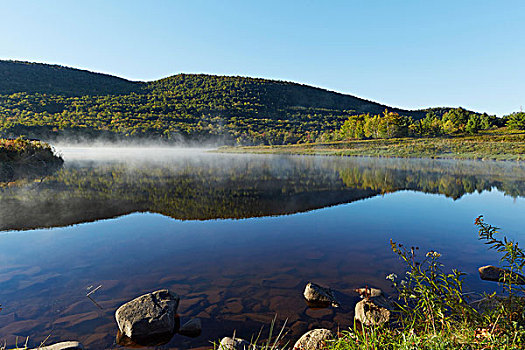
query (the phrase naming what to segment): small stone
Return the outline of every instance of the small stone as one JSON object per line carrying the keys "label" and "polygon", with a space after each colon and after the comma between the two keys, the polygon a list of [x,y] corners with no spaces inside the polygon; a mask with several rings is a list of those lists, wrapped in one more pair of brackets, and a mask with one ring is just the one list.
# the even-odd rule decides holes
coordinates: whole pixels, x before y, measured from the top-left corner
{"label": "small stone", "polygon": [[377,297],[382,295],[382,293],[381,289],[375,288],[365,287],[363,288],[359,288],[355,289],[356,294],[357,293],[363,298]]}
{"label": "small stone", "polygon": [[377,298],[372,299],[364,299],[357,303],[355,307],[355,319],[365,326],[377,326],[385,323],[389,321],[390,317],[390,311],[382,304],[384,303],[379,303]]}
{"label": "small stone", "polygon": [[508,278],[510,277],[514,284],[521,285],[525,285],[525,277],[519,274],[506,269],[501,268],[490,265],[481,267],[478,269],[480,277],[483,280],[499,282],[506,283],[504,282],[505,274]]}
{"label": "small stone", "polygon": [[333,315],[333,309],[328,308],[324,308],[318,309],[320,308],[307,308],[306,312],[305,310],[306,315],[312,318],[321,318],[331,316]]}
{"label": "small stone", "polygon": [[46,346],[40,347],[33,349],[34,350],[38,349],[39,350],[84,350],[83,346],[80,342],[76,341],[64,341],[66,342],[62,342]]}
{"label": "small stone", "polygon": [[221,341],[218,350],[249,350],[250,348],[250,343],[244,339],[238,338],[224,337]]}
{"label": "small stone", "polygon": [[298,321],[294,323],[293,323],[290,328],[291,336],[295,338],[298,338],[308,330],[308,323],[302,321]]}
{"label": "small stone", "polygon": [[320,308],[329,306],[330,304],[334,307],[339,307],[339,304],[334,295],[334,291],[332,289],[319,286],[319,285],[310,282],[306,286],[303,294],[309,306],[315,308],[320,307]]}
{"label": "small stone", "polygon": [[243,306],[240,300],[234,299],[230,300],[232,301],[227,301],[224,306],[222,312],[225,313],[229,313],[238,314],[242,312],[243,308]]}
{"label": "small stone", "polygon": [[202,324],[200,319],[199,318],[195,318],[190,320],[183,325],[181,327],[178,332],[181,335],[193,338],[197,337],[201,334],[202,330]]}
{"label": "small stone", "polygon": [[139,343],[149,343],[157,337],[163,338],[167,335],[178,331],[178,319],[176,312],[179,302],[179,297],[175,294],[165,289],[143,295],[119,307],[115,313],[115,317],[118,325],[119,330],[133,341]]}
{"label": "small stone", "polygon": [[327,329],[313,329],[302,336],[295,344],[293,348],[295,350],[320,350],[326,348],[326,341],[336,338],[333,332]]}

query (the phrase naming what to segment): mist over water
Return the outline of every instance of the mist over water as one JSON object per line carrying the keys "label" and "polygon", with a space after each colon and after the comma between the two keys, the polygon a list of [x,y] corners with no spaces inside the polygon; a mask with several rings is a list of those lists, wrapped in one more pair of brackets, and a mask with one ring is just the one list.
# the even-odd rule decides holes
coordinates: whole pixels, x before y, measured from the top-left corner
{"label": "mist over water", "polygon": [[54,145],[56,151],[63,156],[64,160],[69,161],[80,161],[84,160],[93,161],[131,161],[135,162],[148,161],[156,161],[160,162],[168,160],[191,157],[196,155],[205,156],[206,152],[213,150],[217,148],[212,146],[206,147],[194,147],[172,146],[157,144],[136,145],[122,144],[107,144],[102,143],[98,144],[73,145],[61,144]]}
{"label": "mist over water", "polygon": [[[207,152],[210,148],[122,147],[104,145],[93,147],[57,145],[66,162],[62,169],[40,181],[22,181],[0,190],[0,279],[3,284],[0,294],[3,309],[0,315],[0,332],[11,344],[17,336],[30,335],[35,344],[51,334],[50,341],[76,338],[92,349],[113,347],[116,331],[113,313],[117,307],[141,294],[168,287],[182,296],[179,312],[183,322],[194,316],[203,320],[203,335],[195,340],[175,336],[167,346],[174,348],[201,347],[236,330],[238,336],[249,338],[276,316],[279,325],[287,318],[291,338],[312,327],[345,328],[351,325],[355,296],[351,291],[366,284],[392,291],[384,277],[391,272],[400,272],[401,265],[389,248],[388,239],[442,253],[445,264],[467,272],[467,290],[491,290],[492,285],[478,280],[476,269],[482,264],[495,263],[496,256],[477,241],[473,219],[480,214],[507,234],[519,240],[523,235],[521,218],[525,212],[525,164],[501,162],[219,154]],[[311,310],[302,300],[302,290],[309,280],[335,288],[343,304],[340,309]],[[85,296],[87,287],[103,285],[93,296],[103,309],[98,308]]]}

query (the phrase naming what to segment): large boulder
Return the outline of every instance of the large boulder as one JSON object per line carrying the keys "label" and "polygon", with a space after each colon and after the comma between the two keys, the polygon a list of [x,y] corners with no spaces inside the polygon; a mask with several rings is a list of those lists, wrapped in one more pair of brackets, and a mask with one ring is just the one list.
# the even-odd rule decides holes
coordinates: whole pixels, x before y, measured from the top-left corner
{"label": "large boulder", "polygon": [[333,289],[322,287],[314,283],[309,282],[306,286],[303,295],[307,302],[310,307],[328,307],[330,304],[334,307],[340,307],[340,303],[336,300]]}
{"label": "large boulder", "polygon": [[64,341],[66,342],[62,342],[46,346],[39,347],[33,350],[39,349],[40,350],[84,350],[83,346],[80,342],[76,341]]}
{"label": "large boulder", "polygon": [[490,265],[481,267],[478,269],[480,277],[483,280],[499,282],[504,282],[505,276],[510,277],[513,284],[521,285],[525,285],[525,277],[519,274],[506,269],[501,268]]}
{"label": "large boulder", "polygon": [[217,350],[249,350],[251,346],[249,342],[245,340],[240,338],[230,337],[224,337],[221,341],[219,345],[219,349]]}
{"label": "large boulder", "polygon": [[358,302],[355,307],[355,319],[365,326],[377,326],[385,323],[390,320],[390,312],[389,310],[390,306],[386,298],[382,297],[378,297],[374,298],[366,298]]}
{"label": "large boulder", "polygon": [[178,319],[176,312],[180,299],[178,295],[165,289],[143,295],[119,307],[115,313],[115,316],[120,332],[136,343],[151,343],[156,338],[164,338],[178,330]]}
{"label": "large boulder", "polygon": [[302,336],[295,344],[293,348],[295,350],[317,350],[326,349],[326,340],[331,340],[335,338],[335,334],[331,331],[327,329],[313,329]]}

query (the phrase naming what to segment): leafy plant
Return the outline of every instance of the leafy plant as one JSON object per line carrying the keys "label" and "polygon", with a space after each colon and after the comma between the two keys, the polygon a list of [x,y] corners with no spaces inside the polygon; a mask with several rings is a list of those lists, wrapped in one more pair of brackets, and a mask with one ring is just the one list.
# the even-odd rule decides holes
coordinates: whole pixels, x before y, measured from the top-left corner
{"label": "leafy plant", "polygon": [[489,249],[493,249],[502,254],[500,260],[504,269],[504,273],[502,281],[506,297],[502,298],[498,298],[494,296],[490,299],[496,304],[492,308],[492,313],[487,315],[494,319],[495,325],[506,330],[508,332],[516,331],[518,329],[523,330],[525,326],[525,301],[523,293],[524,289],[516,284],[523,278],[520,275],[523,271],[525,264],[525,252],[519,246],[518,242],[510,240],[505,236],[501,239],[494,237],[499,233],[498,228],[484,222],[483,216],[479,216],[475,221],[475,225],[479,227],[479,239],[485,241],[484,244],[489,245]]}
{"label": "leafy plant", "polygon": [[448,273],[442,271],[443,266],[439,261],[440,253],[433,251],[427,252],[422,260],[417,258],[418,247],[406,247],[401,244],[397,244],[391,240],[391,248],[407,265],[406,277],[398,283],[394,275],[387,276],[387,280],[391,278],[398,293],[399,318],[403,327],[420,331],[436,333],[442,330],[449,330],[459,323],[465,323],[478,316],[477,312],[469,303],[467,297],[463,291],[463,278],[465,273],[455,269]]}

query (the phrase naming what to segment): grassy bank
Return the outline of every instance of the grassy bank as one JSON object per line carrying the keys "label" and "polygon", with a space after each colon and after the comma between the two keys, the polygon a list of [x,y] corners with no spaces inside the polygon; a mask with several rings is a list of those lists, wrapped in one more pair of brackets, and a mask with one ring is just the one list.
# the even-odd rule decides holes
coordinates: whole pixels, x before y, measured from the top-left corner
{"label": "grassy bank", "polygon": [[258,153],[291,154],[326,155],[349,156],[394,157],[415,158],[435,158],[513,160],[525,160],[525,132],[509,133],[486,132],[478,135],[468,136],[439,137],[425,138],[401,138],[341,141],[335,142],[300,144],[277,146],[221,147],[218,152],[231,153]]}

